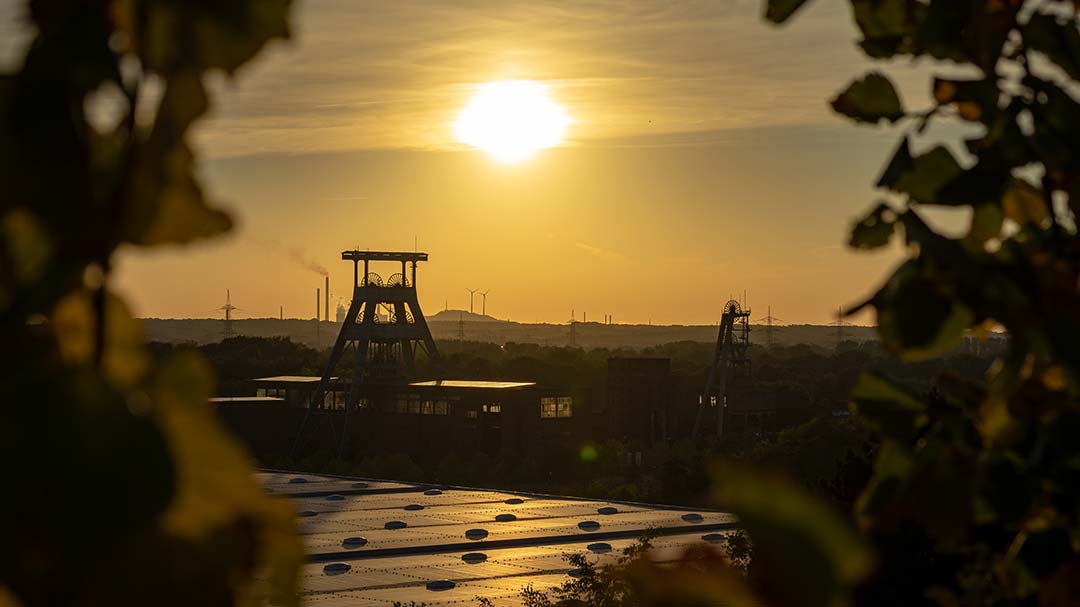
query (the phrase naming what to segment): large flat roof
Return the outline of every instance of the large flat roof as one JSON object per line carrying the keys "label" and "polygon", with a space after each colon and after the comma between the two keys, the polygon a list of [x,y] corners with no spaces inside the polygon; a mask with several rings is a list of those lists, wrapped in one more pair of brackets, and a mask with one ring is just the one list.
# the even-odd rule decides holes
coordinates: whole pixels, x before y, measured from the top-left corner
{"label": "large flat roof", "polygon": [[236,402],[259,403],[266,403],[270,404],[277,403],[281,403],[285,402],[283,398],[277,397],[241,396],[243,397],[214,397],[210,398],[210,403],[227,403]]}
{"label": "large flat roof", "polygon": [[[321,380],[321,376],[308,376],[286,375],[277,376],[258,378],[250,380],[256,382],[268,382],[291,383],[314,383]],[[329,379],[333,381],[337,380],[336,376]]]}
{"label": "large flat roof", "polygon": [[476,596],[488,597],[497,605],[520,605],[520,593],[527,585],[546,591],[572,579],[566,556],[577,552],[600,564],[612,564],[621,552],[650,529],[658,533],[649,556],[659,561],[677,560],[689,545],[718,542],[738,526],[735,517],[727,513],[662,506],[457,487],[434,488],[429,485],[284,472],[260,472],[258,478],[269,493],[289,498],[299,514],[298,528],[308,559],[300,574],[301,593],[306,602],[333,605],[384,607],[395,601],[433,606],[472,605]]}
{"label": "large flat roof", "polygon": [[342,252],[342,260],[395,261],[428,261],[428,254],[423,252],[398,252],[376,251],[347,250]]}
{"label": "large flat roof", "polygon": [[536,386],[535,382],[490,381],[460,380],[435,380],[431,381],[413,382],[408,385],[413,386],[422,386],[456,388],[493,389],[511,389],[531,387]]}

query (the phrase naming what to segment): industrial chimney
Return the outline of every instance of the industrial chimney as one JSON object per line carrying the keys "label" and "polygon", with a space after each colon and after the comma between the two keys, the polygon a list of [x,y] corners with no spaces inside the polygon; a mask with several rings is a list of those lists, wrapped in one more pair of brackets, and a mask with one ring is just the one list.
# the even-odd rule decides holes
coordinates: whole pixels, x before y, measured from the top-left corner
{"label": "industrial chimney", "polygon": [[325,297],[324,302],[324,309],[325,311],[323,319],[330,322],[330,298],[329,277],[327,274],[325,277],[325,288],[324,293]]}

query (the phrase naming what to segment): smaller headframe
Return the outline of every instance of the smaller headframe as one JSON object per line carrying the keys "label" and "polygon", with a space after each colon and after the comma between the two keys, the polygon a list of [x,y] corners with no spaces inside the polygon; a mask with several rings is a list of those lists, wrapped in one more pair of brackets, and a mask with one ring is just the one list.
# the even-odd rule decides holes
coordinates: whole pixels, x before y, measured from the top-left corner
{"label": "smaller headframe", "polygon": [[342,252],[342,259],[356,261],[388,261],[411,262],[428,261],[428,254],[421,252],[397,252],[375,251],[347,250]]}

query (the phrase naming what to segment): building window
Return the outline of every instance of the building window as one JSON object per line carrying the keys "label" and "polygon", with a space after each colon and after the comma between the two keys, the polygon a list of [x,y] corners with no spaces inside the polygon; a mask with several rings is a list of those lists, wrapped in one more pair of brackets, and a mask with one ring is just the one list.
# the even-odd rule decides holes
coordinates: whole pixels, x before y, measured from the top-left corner
{"label": "building window", "polygon": [[267,390],[264,388],[258,388],[256,391],[256,396],[259,397],[267,397]]}
{"label": "building window", "polygon": [[447,402],[443,400],[435,401],[433,411],[435,415],[442,415],[444,416],[449,414],[449,408]]}
{"label": "building window", "polygon": [[541,418],[567,418],[572,417],[572,397],[565,396],[559,397],[541,397],[540,402],[540,414]]}
{"label": "building window", "polygon": [[474,409],[469,409],[471,410],[466,411],[465,417],[469,419],[477,419],[479,415],[478,416],[478,411]]}
{"label": "building window", "polygon": [[433,413],[434,405],[433,401],[427,400],[422,401],[421,413],[425,415],[432,415]]}
{"label": "building window", "polygon": [[421,401],[417,399],[410,399],[408,402],[408,408],[407,412],[411,414],[421,414]]}
{"label": "building window", "polygon": [[497,403],[491,403],[482,405],[482,410],[484,413],[499,414],[501,413],[501,404]]}

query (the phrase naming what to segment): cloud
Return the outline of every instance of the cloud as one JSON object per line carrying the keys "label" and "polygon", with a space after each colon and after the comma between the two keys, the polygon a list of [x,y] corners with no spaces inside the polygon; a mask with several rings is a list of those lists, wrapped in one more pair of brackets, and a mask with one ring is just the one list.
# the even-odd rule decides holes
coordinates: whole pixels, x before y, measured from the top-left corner
{"label": "cloud", "polygon": [[576,121],[568,135],[574,145],[592,145],[619,138],[682,139],[689,134],[733,128],[823,122],[829,116],[822,101],[853,72],[850,28],[837,15],[844,7],[816,7],[780,33],[761,22],[758,0],[628,3],[605,0],[579,3],[483,2],[476,0],[397,2],[342,0],[310,0],[298,5],[295,41],[276,45],[240,76],[238,86],[221,81],[215,86],[222,94],[214,116],[201,131],[199,141],[212,156],[244,155],[269,151],[299,153],[401,148],[443,150],[461,149],[452,139],[451,123],[476,84],[497,79],[535,79],[548,83]]}
{"label": "cloud", "polygon": [[579,249],[584,251],[596,257],[607,260],[625,260],[626,256],[618,252],[581,242],[575,242],[574,246]]}
{"label": "cloud", "polygon": [[[547,2],[459,0],[388,2],[381,0],[309,0],[296,4],[293,41],[274,43],[233,81],[218,76],[210,83],[218,93],[210,119],[202,122],[196,139],[202,152],[217,157],[277,153],[305,154],[374,149],[456,150],[451,124],[477,84],[503,78],[544,80],[575,121],[568,134],[570,145],[593,146],[619,140],[647,140],[652,145],[682,145],[696,134],[741,128],[817,124],[832,120],[823,101],[848,79],[862,63],[850,42],[854,35],[841,3],[817,3],[781,31],[762,22],[760,0],[621,1]],[[27,40],[25,26],[7,25],[0,56],[16,57]],[[0,0],[0,14],[16,15],[22,4],[16,0]]]}

